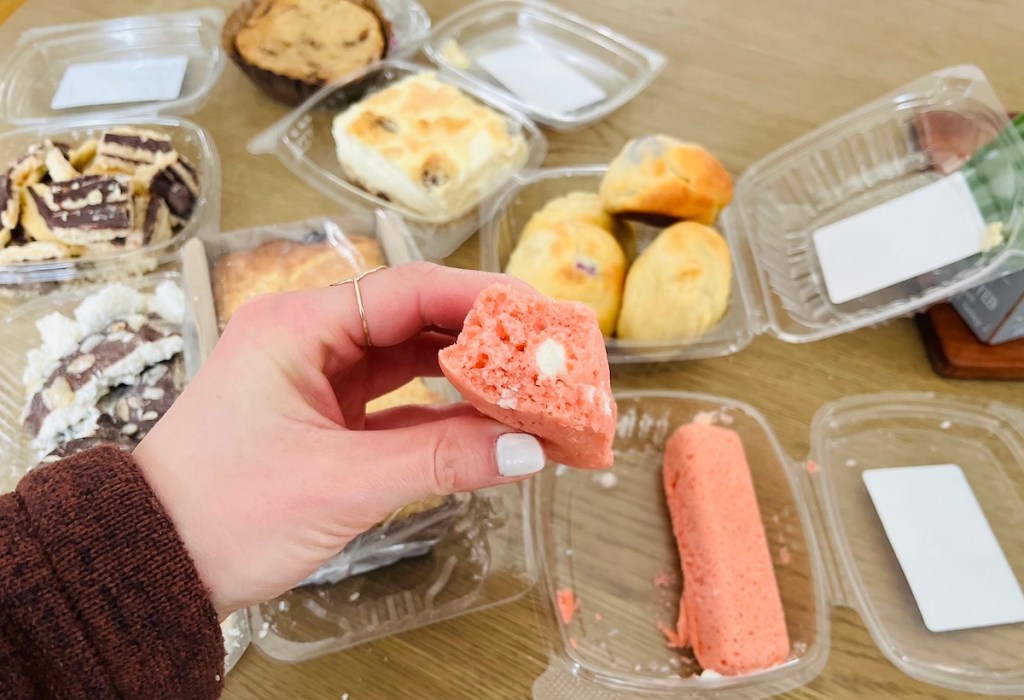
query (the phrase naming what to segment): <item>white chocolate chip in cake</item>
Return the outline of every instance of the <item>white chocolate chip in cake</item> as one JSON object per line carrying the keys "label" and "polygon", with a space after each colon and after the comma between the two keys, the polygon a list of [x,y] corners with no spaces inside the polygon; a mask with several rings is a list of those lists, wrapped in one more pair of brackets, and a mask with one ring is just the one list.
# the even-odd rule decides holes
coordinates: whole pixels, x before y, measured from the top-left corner
{"label": "white chocolate chip in cake", "polygon": [[535,359],[540,375],[549,378],[554,378],[563,373],[566,368],[566,354],[564,346],[556,341],[549,338],[542,342],[535,353]]}

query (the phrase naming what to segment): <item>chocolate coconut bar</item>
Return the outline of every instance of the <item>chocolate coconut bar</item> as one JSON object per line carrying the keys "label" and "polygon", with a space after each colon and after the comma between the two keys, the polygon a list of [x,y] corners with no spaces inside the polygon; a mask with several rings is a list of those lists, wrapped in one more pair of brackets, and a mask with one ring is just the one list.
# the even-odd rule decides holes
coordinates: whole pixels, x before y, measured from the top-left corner
{"label": "chocolate coconut bar", "polygon": [[162,168],[178,159],[178,154],[168,136],[159,132],[123,127],[109,130],[103,134],[96,147],[96,155],[88,169],[88,173],[103,174],[126,174],[131,175],[141,168],[148,167]]}
{"label": "chocolate coconut bar", "polygon": [[55,240],[71,245],[88,245],[126,237],[133,231],[135,214],[130,182],[125,176],[110,176],[90,175],[63,182],[40,183],[30,186],[27,194],[22,222],[29,237],[39,241]]}
{"label": "chocolate coconut bar", "polygon": [[179,225],[190,217],[195,206],[199,191],[198,183],[195,170],[185,160],[179,160],[157,171],[150,184],[150,192],[154,197],[158,197],[166,203],[170,213],[177,221]]}
{"label": "chocolate coconut bar", "polygon": [[0,228],[9,232],[17,227],[20,216],[20,193],[14,188],[12,180],[12,169],[8,169],[0,178]]}

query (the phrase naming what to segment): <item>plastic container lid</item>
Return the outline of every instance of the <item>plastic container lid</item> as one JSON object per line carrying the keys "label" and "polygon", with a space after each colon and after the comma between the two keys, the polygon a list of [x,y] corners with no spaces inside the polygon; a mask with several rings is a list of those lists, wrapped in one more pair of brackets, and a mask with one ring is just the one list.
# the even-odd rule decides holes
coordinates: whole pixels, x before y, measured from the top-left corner
{"label": "plastic container lid", "polygon": [[[220,10],[208,8],[188,12],[137,16],[104,21],[43,27],[24,32],[0,69],[0,113],[3,121],[23,126],[0,135],[0,167],[24,155],[27,148],[46,139],[76,143],[99,136],[106,127],[126,126],[164,131],[197,171],[199,197],[189,221],[168,240],[137,249],[40,262],[23,262],[0,266],[0,285],[22,292],[46,291],[56,284],[76,280],[98,281],[145,273],[175,258],[183,242],[203,229],[219,224],[220,190],[219,157],[210,135],[195,123],[165,115],[190,114],[201,107],[222,72],[224,60],[218,36],[225,17]],[[187,59],[181,91],[173,100],[95,105],[56,110],[50,106],[68,67],[95,63],[144,61],[180,56]]]}
{"label": "plastic container lid", "polygon": [[366,209],[382,208],[397,212],[408,222],[422,254],[431,259],[443,258],[459,247],[479,226],[479,202],[490,196],[522,168],[539,166],[546,154],[546,139],[533,123],[507,106],[481,92],[456,76],[439,74],[438,79],[454,86],[504,116],[510,127],[523,135],[527,148],[522,160],[480,183],[476,203],[465,210],[442,216],[423,215],[365,190],[350,180],[338,160],[331,128],[334,117],[348,106],[368,95],[411,75],[429,72],[429,68],[400,61],[386,61],[349,80],[325,87],[281,120],[249,142],[248,148],[253,154],[272,153],[291,171],[330,198],[344,205]]}
{"label": "plastic container lid", "polygon": [[[1024,413],[1001,404],[925,394],[877,394],[846,398],[822,407],[813,419],[811,453],[807,461],[795,461],[784,453],[763,416],[746,404],[708,395],[656,391],[617,393],[619,419],[613,484],[603,474],[548,469],[527,487],[552,664],[533,686],[536,699],[679,697],[765,697],[805,685],[824,668],[830,645],[830,607],[855,608],[884,656],[908,675],[938,686],[982,693],[1017,695],[1024,694],[1024,623],[938,633],[928,631],[861,478],[865,469],[953,463],[961,467],[1019,582],[1024,580]],[[673,627],[680,597],[679,564],[667,509],[650,505],[664,502],[661,469],[665,442],[674,429],[700,416],[723,424],[740,434],[746,451],[782,597],[793,650],[788,660],[775,668],[739,677],[702,678],[692,675],[697,666],[666,645],[657,623]],[[559,620],[558,595],[567,587],[576,594],[580,606],[569,625]]]}
{"label": "plastic container lid", "polygon": [[[693,359],[728,355],[741,349],[763,332],[789,342],[806,342],[836,335],[911,313],[1024,264],[1024,145],[980,69],[963,65],[936,72],[903,87],[773,153],[749,168],[737,182],[734,200],[716,224],[729,241],[734,267],[730,307],[722,321],[691,342],[668,341],[652,342],[608,340],[609,360],[614,363]],[[960,142],[971,142],[982,134],[1000,133],[984,163],[985,190],[1004,205],[987,214],[1003,222],[1007,240],[994,249],[849,302],[834,305],[829,299],[811,236],[821,227],[891,200],[942,178],[935,164],[950,160],[937,141],[920,140],[915,121],[937,111],[961,116]],[[481,268],[502,271],[527,219],[550,199],[578,190],[596,192],[606,165],[549,169],[522,173],[486,207],[482,228]],[[640,250],[662,229],[633,222]]]}
{"label": "plastic container lid", "polygon": [[[155,113],[187,115],[199,110],[223,71],[224,56],[220,46],[220,29],[225,17],[219,9],[207,8],[188,12],[137,16],[104,21],[43,27],[28,30],[20,36],[7,60],[0,69],[0,113],[3,121],[15,124],[28,124],[75,118],[102,117],[108,120]],[[68,68],[73,65],[113,61],[133,61],[184,55],[188,60],[181,92],[175,98],[163,101],[116,105],[96,105],[57,110],[51,108],[51,103]]]}
{"label": "plastic container lid", "polygon": [[[508,102],[539,124],[566,131],[580,128],[601,119],[630,101],[650,84],[666,64],[664,56],[616,32],[549,4],[530,0],[485,0],[465,7],[438,24],[424,47],[425,54],[444,71],[458,75],[480,90]],[[553,60],[570,72],[566,77],[568,87],[579,86],[579,79],[598,87],[604,96],[594,102],[566,110],[559,110],[511,92],[481,66],[480,59],[501,50],[516,49],[529,47],[528,57],[547,60],[549,72]]]}
{"label": "plastic container lid", "polygon": [[11,131],[0,133],[0,165],[5,166],[24,155],[28,148],[47,139],[59,142],[79,144],[91,138],[98,138],[110,126],[124,126],[156,130],[168,135],[179,152],[195,167],[199,191],[192,214],[183,227],[167,240],[134,249],[66,259],[15,263],[0,265],[0,285],[6,291],[33,293],[49,291],[58,284],[74,281],[98,282],[148,273],[160,265],[176,259],[182,244],[201,231],[218,228],[220,215],[220,161],[212,138],[205,129],[185,119],[157,116],[132,118],[127,116],[106,121],[98,118],[63,121],[24,127]]}

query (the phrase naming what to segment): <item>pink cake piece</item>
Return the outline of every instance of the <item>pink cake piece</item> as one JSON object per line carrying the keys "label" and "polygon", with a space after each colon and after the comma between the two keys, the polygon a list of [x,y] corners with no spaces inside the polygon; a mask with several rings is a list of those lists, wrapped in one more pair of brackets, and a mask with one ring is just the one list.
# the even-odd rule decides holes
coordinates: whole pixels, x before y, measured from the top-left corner
{"label": "pink cake piece", "polygon": [[727,428],[704,424],[687,424],[679,428],[667,442],[663,473],[667,501],[682,565],[683,585],[676,635],[666,635],[674,645],[691,646],[700,665],[723,675],[738,675],[768,668],[785,661],[791,650],[780,594],[747,460],[738,434]]}
{"label": "pink cake piece", "polygon": [[558,302],[524,292],[500,282],[483,290],[469,313],[456,343],[439,353],[441,369],[452,384],[478,411],[503,423],[539,437],[548,458],[574,467],[601,468],[612,465],[617,409],[610,386],[610,374],[604,342],[594,310],[578,302]]}

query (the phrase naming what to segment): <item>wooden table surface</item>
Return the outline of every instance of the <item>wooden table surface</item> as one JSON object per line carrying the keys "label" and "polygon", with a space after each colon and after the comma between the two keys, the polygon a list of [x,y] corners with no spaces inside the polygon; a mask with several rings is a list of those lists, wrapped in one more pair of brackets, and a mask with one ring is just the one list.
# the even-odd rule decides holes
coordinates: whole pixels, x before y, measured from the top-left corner
{"label": "wooden table surface", "polygon": [[[1016,0],[965,3],[961,0],[818,0],[732,0],[726,3],[697,0],[561,0],[560,5],[615,28],[663,52],[669,59],[663,74],[637,99],[602,122],[575,134],[550,134],[549,165],[606,162],[629,136],[662,131],[706,144],[736,174],[773,149],[907,81],[944,66],[973,62],[985,71],[1008,109],[1024,109],[1024,88],[1019,47],[1024,5]],[[226,699],[289,698],[370,700],[377,698],[524,698],[547,665],[547,650],[535,622],[536,596],[531,594],[513,603],[297,665],[279,664],[250,649],[226,681]],[[985,396],[1024,406],[1021,384],[943,381],[932,373],[912,321],[902,320],[812,344],[789,345],[765,336],[733,357],[687,363],[615,368],[613,378],[616,387],[672,387],[732,397],[751,403],[766,415],[787,453],[799,458],[808,452],[810,418],[821,404],[847,395],[893,389],[935,391]],[[193,118],[213,133],[223,161],[222,229],[226,230],[338,211],[335,204],[311,191],[269,157],[247,154],[246,140],[287,111],[265,98],[230,64],[204,108]],[[882,657],[856,613],[841,608],[832,612],[831,651],[826,668],[816,680],[785,698],[960,698],[968,694],[945,691],[908,678]],[[172,9],[231,4],[230,0],[28,0],[0,29],[4,47],[28,27]],[[435,22],[465,3],[459,0],[424,0]],[[473,239],[451,259],[452,264],[474,265],[477,248]],[[0,0],[0,18],[18,4]]]}

